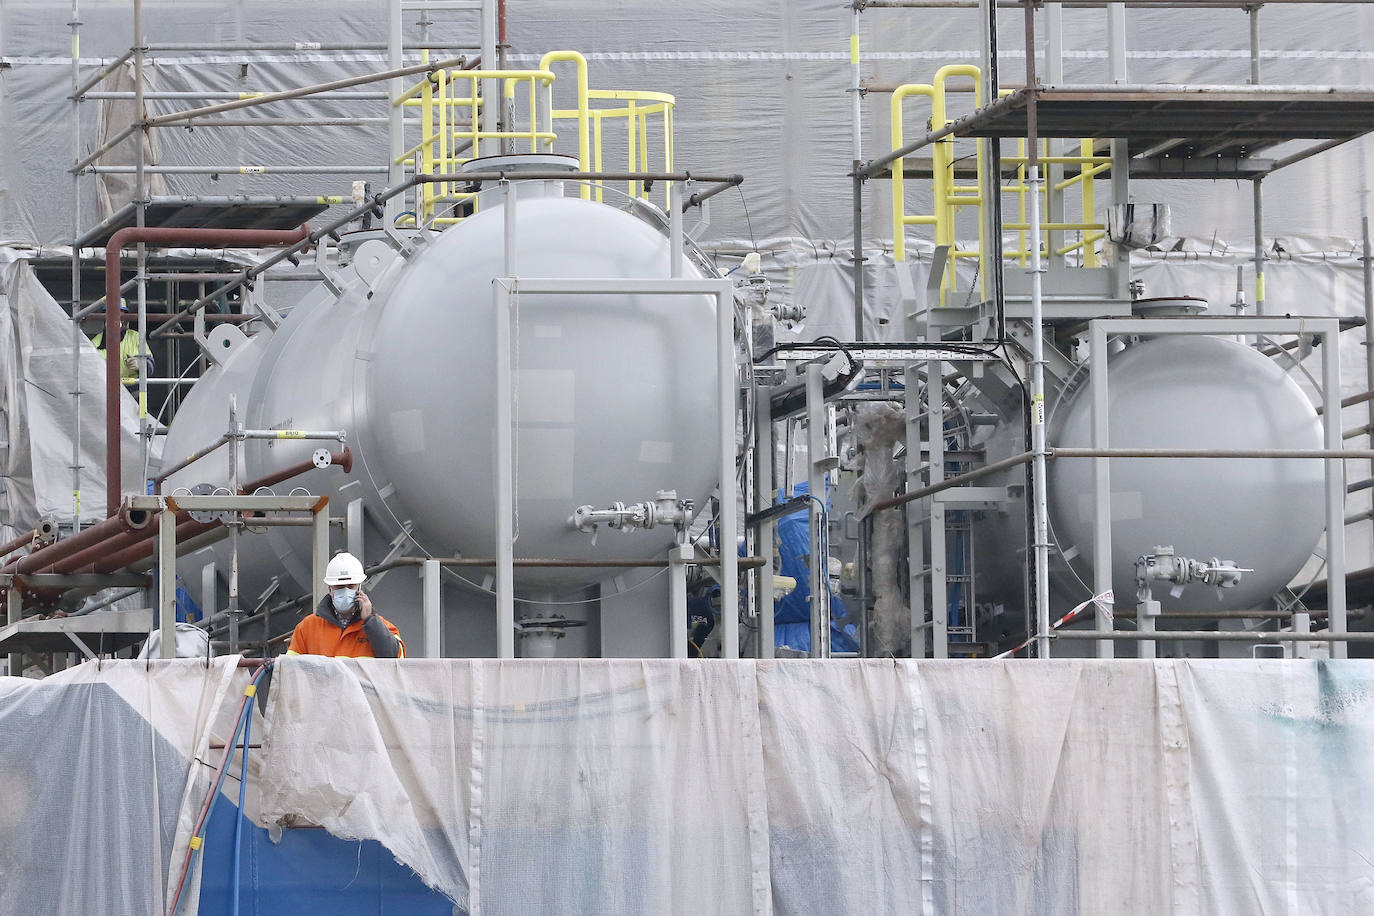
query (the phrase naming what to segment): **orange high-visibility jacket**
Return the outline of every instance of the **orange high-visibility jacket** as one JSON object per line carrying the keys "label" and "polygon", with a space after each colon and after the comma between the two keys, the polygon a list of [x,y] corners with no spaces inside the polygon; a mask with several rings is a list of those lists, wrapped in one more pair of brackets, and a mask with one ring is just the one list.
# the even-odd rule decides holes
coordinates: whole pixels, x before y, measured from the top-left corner
{"label": "orange high-visibility jacket", "polygon": [[[287,654],[310,654],[335,657],[377,657],[373,642],[361,621],[355,619],[344,628],[324,615],[332,613],[332,609],[321,612],[317,610],[296,625]],[[396,627],[376,612],[368,621],[377,620],[378,624],[369,624],[375,636],[383,640],[381,633],[387,631],[395,639],[397,652],[394,656],[386,652],[384,657],[404,658],[406,654],[404,643]],[[378,631],[379,624],[385,626],[385,631]]]}

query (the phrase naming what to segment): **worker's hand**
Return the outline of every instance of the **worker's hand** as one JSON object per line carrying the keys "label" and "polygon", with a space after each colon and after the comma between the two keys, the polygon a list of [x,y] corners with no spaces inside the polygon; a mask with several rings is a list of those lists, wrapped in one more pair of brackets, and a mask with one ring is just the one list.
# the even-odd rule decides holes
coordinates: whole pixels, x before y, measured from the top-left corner
{"label": "worker's hand", "polygon": [[123,367],[126,375],[132,377],[137,376],[139,371],[139,360],[135,357],[128,357],[123,360]]}
{"label": "worker's hand", "polygon": [[355,603],[359,613],[359,617],[360,621],[365,621],[372,616],[373,611],[370,599],[365,593],[359,590]]}

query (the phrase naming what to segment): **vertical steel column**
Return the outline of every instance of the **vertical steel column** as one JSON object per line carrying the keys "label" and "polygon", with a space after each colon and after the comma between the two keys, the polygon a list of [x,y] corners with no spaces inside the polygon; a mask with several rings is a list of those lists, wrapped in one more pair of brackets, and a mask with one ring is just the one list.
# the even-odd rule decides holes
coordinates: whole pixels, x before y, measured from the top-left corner
{"label": "vertical steel column", "polygon": [[1252,182],[1253,234],[1255,273],[1255,316],[1260,317],[1265,316],[1265,275],[1264,270],[1265,254],[1263,240],[1263,197],[1262,178],[1256,177]]}
{"label": "vertical steel column", "polygon": [[688,652],[687,568],[694,556],[694,549],[690,543],[673,546],[669,552],[670,592],[669,601],[670,615],[669,619],[670,633],[670,657],[677,659],[687,659]]}
{"label": "vertical steel column", "polygon": [[[160,523],[158,536],[158,621],[161,646],[161,659],[176,658],[176,524],[176,512],[164,503],[160,515]],[[231,615],[231,623],[235,620]]]}
{"label": "vertical steel column", "polygon": [[[775,525],[771,520],[760,524],[756,538],[756,552],[764,561],[757,571],[757,608],[759,632],[759,646],[757,654],[758,658],[773,658],[775,654],[775,633],[774,624],[775,608],[773,564]],[[755,424],[756,511],[771,507],[775,501],[776,486],[774,478],[776,453],[769,388],[756,389]]]}
{"label": "vertical steel column", "polygon": [[[21,622],[23,602],[22,587],[12,581],[7,591],[7,625],[13,625]],[[8,675],[13,676],[22,676],[22,651],[8,654]]]}
{"label": "vertical steel column", "polygon": [[667,185],[667,199],[669,222],[670,254],[670,278],[677,279],[682,278],[683,246],[683,217],[681,205],[681,192],[677,182],[669,181]]}
{"label": "vertical steel column", "polygon": [[[72,452],[73,519],[71,529],[73,534],[80,531],[81,454],[81,379],[80,367],[83,342],[79,320],[75,317],[81,307],[81,257],[77,242],[81,235],[81,178],[79,172],[72,172],[72,248],[71,259],[72,367],[73,383],[71,393],[73,399]],[[79,0],[72,0],[70,23],[73,91],[72,98],[71,123],[73,143],[72,147],[74,163],[81,158],[81,134],[80,121],[81,99],[77,94],[80,84],[79,47]]]}
{"label": "vertical steel column", "polygon": [[[1365,323],[1363,344],[1365,351],[1366,392],[1374,392],[1374,260],[1371,256],[1371,236],[1368,216],[1363,216],[1362,221],[1363,255],[1361,260],[1363,271],[1363,295]],[[1374,397],[1366,403],[1367,411],[1367,422],[1374,431]],[[1370,476],[1374,480],[1374,461],[1371,461]]]}
{"label": "vertical steel column", "polygon": [[496,442],[495,465],[497,549],[496,586],[498,658],[514,658],[514,598],[513,593],[514,515],[513,439],[512,418],[513,410],[511,352],[510,301],[511,291],[509,279],[498,278],[495,282],[495,334]]}
{"label": "vertical steel column", "polygon": [[442,643],[442,623],[440,562],[433,558],[424,560],[421,570],[423,601],[423,630],[424,658],[443,658]]}
{"label": "vertical steel column", "polygon": [[[1344,502],[1346,489],[1343,459],[1327,458],[1325,464],[1327,578],[1328,582],[1328,628],[1333,635],[1347,633],[1345,563],[1345,529]],[[1335,321],[1327,321],[1321,333],[1321,347],[1324,449],[1336,450],[1342,449],[1340,378],[1338,343],[1339,327]],[[1334,660],[1348,657],[1348,642],[1331,640],[1330,655]]]}
{"label": "vertical steel column", "polygon": [[[908,541],[908,591],[910,602],[910,657],[918,659],[925,657],[927,627],[925,597],[926,586],[924,532],[919,513],[929,500],[908,502],[902,507],[906,521]],[[904,405],[906,416],[905,454],[904,463],[906,492],[913,492],[923,486],[920,477],[920,458],[924,450],[921,420],[924,410],[920,400],[920,375],[916,364],[909,363],[904,374]]]}
{"label": "vertical steel column", "polygon": [[728,282],[723,282],[716,292],[718,429],[720,440],[719,470],[720,476],[720,525],[718,530],[721,564],[721,601],[722,657],[736,660],[739,656],[738,560],[736,544],[739,525],[735,460],[736,392],[735,366],[733,289]]}
{"label": "vertical steel column", "polygon": [[[1063,11],[1062,4],[1052,0],[1045,5],[1045,46],[1046,80],[1051,85],[1058,85],[1063,83],[1062,30]],[[1045,197],[1047,221],[1051,223],[1065,223],[1065,192],[1058,187],[1064,176],[1065,165],[1057,163],[1046,164],[1045,173],[1047,179]],[[1061,235],[1067,240],[1067,233],[1047,229],[1045,233],[1045,245],[1046,255],[1052,263],[1059,257],[1056,253],[1060,246]],[[1057,156],[1066,151],[1064,147],[1073,147],[1077,141],[1065,142],[1052,138],[1048,140],[1048,155]],[[1093,214],[1081,214],[1083,222],[1090,221]]]}
{"label": "vertical steel column", "polygon": [[[1123,84],[1127,81],[1126,34],[1126,12],[1125,3],[1110,3],[1108,10],[1108,34],[1110,79],[1112,83]],[[1127,140],[1118,138],[1110,142],[1111,169],[1111,200],[1113,207],[1129,204],[1129,149]],[[1125,246],[1115,246],[1115,253],[1112,259],[1112,266],[1115,296],[1120,299],[1129,298],[1130,268],[1130,252]]]}
{"label": "vertical steel column", "polygon": [[[948,627],[949,613],[947,572],[948,550],[946,539],[946,510],[944,504],[935,497],[929,501],[929,513],[931,612],[934,657],[940,659],[948,658]],[[943,363],[931,360],[927,365],[927,401],[929,464],[929,481],[932,486],[945,480],[945,454],[943,387]]]}
{"label": "vertical steel column", "polygon": [[[497,45],[498,19],[497,0],[483,0],[481,11],[481,33],[480,48],[483,69],[490,70],[498,60]],[[482,105],[480,115],[481,131],[490,134],[498,133],[503,100],[500,89],[500,82],[494,79],[481,80],[482,86],[481,91]],[[500,145],[496,137],[480,138],[472,154],[480,156],[493,155],[500,153]]]}
{"label": "vertical steel column", "polygon": [[[325,574],[330,554],[330,538],[328,498],[321,498],[324,504],[315,510],[312,517],[312,593],[313,607],[318,607],[328,592],[324,582]],[[362,561],[362,555],[357,554],[358,559]]]}
{"label": "vertical steel column", "polygon": [[[1110,490],[1110,458],[1094,458],[1093,463],[1094,525],[1093,552],[1093,594],[1098,595],[1112,589],[1112,546]],[[1108,383],[1107,376],[1107,334],[1097,321],[1090,322],[1089,343],[1092,448],[1105,449],[1109,447]],[[1100,606],[1094,605],[1095,628],[1099,633],[1113,630],[1113,624]],[[1115,654],[1111,640],[1097,641],[1097,658],[1111,658]],[[1048,617],[1043,635],[1048,636]]]}
{"label": "vertical steel column", "polygon": [[862,122],[861,103],[863,95],[861,81],[859,25],[861,6],[856,2],[851,5],[852,24],[850,42],[851,86],[851,112],[853,180],[852,184],[853,238],[853,271],[854,293],[853,305],[854,339],[858,341],[864,340],[864,316],[865,282],[863,267],[865,260],[863,252],[863,197],[864,181],[860,174],[862,163]]}
{"label": "vertical steel column", "polygon": [[[405,90],[402,77],[388,79],[389,112],[388,125],[388,186],[397,187],[405,181],[405,166],[397,161],[403,157],[406,148],[404,133],[404,107],[395,103]],[[388,22],[388,66],[392,69],[403,68],[403,31],[402,0],[387,0]],[[383,216],[388,226],[392,226],[404,203],[401,196],[390,198],[384,205]]]}
{"label": "vertical steel column", "polygon": [[810,656],[816,658],[827,657],[830,611],[826,544],[827,522],[824,508],[826,496],[826,474],[822,467],[825,450],[825,409],[821,364],[807,363],[805,380],[807,427],[808,490],[811,498],[808,504],[810,547],[809,582],[811,593]]}

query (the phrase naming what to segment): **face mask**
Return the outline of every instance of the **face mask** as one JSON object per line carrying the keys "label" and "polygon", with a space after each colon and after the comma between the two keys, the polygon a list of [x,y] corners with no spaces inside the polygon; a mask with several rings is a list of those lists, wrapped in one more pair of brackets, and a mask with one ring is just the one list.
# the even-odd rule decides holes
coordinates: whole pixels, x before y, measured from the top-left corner
{"label": "face mask", "polygon": [[345,588],[341,588],[331,594],[331,600],[334,608],[342,617],[345,611],[350,611],[356,599],[357,593],[357,589]]}

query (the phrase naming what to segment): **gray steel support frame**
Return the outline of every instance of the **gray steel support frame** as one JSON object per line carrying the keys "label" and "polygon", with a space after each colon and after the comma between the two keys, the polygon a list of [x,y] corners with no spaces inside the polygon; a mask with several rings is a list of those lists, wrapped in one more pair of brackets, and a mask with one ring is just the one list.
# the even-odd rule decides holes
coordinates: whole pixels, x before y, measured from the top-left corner
{"label": "gray steel support frame", "polygon": [[[1338,352],[1339,321],[1334,318],[1213,318],[1195,317],[1175,319],[1098,319],[1089,323],[1090,384],[1093,449],[1109,449],[1107,363],[1107,344],[1110,334],[1126,333],[1137,335],[1200,334],[1220,336],[1309,334],[1321,338],[1323,448],[1329,452],[1342,451]],[[1324,495],[1329,624],[1330,633],[1340,636],[1347,632],[1344,503],[1346,490],[1343,457],[1325,457]],[[1112,588],[1111,555],[1110,458],[1094,458],[1094,489],[1093,588],[1096,595]],[[1112,632],[1113,626],[1100,607],[1094,607],[1097,632]],[[1347,658],[1346,642],[1331,639],[1331,658]],[[1098,657],[1112,658],[1111,641],[1098,640]]]}
{"label": "gray steel support frame", "polygon": [[722,656],[731,659],[739,658],[738,557],[734,547],[739,527],[735,457],[736,400],[733,285],[724,279],[526,278],[508,276],[493,280],[497,328],[496,375],[495,380],[497,408],[496,430],[497,574],[497,625],[498,657],[514,658],[513,536],[514,482],[510,462],[513,438],[510,317],[515,298],[522,293],[552,295],[657,295],[710,296],[715,299],[716,317],[718,428],[719,441],[721,577],[723,583],[720,613]]}
{"label": "gray steel support frame", "polygon": [[[947,575],[946,512],[944,504],[933,499],[928,502],[931,600],[930,606],[933,656],[938,659],[948,658],[948,590]],[[927,365],[926,387],[929,460],[928,483],[934,485],[944,481],[945,471],[943,380],[943,362],[931,360]]]}
{"label": "gray steel support frame", "polygon": [[427,557],[421,566],[423,626],[423,658],[443,658],[442,631],[441,567],[438,560]]}
{"label": "gray steel support frame", "polygon": [[[754,554],[763,558],[764,564],[757,570],[756,607],[759,630],[758,658],[771,660],[775,655],[775,599],[773,561],[776,528],[773,519],[758,525]],[[755,463],[756,511],[772,506],[775,501],[775,468],[776,448],[769,393],[767,389],[757,391],[755,414]]]}
{"label": "gray steel support frame", "polygon": [[685,660],[688,656],[688,628],[689,622],[687,600],[687,569],[696,555],[691,542],[672,547],[668,553],[669,565],[669,599],[670,657]]}
{"label": "gray steel support frame", "polygon": [[822,365],[812,361],[805,367],[808,479],[808,513],[810,548],[810,561],[808,565],[810,596],[810,658],[825,658],[829,656],[830,595],[828,581],[828,551],[826,547],[828,531],[828,514],[825,508],[827,472],[825,467],[826,449],[826,407],[823,394]]}
{"label": "gray steel support frame", "polygon": [[[315,572],[315,599],[321,600],[323,589],[323,572],[327,557],[329,515],[327,497],[311,495],[281,496],[179,495],[174,497],[160,496],[134,496],[129,501],[133,508],[157,513],[160,519],[157,537],[157,571],[156,618],[161,641],[161,658],[176,658],[176,562],[177,558],[176,515],[179,510],[214,512],[242,512],[251,511],[301,513],[312,513],[315,537],[312,553],[312,568]],[[199,539],[193,538],[186,543],[194,546]]]}

